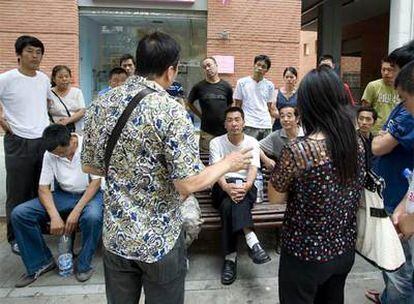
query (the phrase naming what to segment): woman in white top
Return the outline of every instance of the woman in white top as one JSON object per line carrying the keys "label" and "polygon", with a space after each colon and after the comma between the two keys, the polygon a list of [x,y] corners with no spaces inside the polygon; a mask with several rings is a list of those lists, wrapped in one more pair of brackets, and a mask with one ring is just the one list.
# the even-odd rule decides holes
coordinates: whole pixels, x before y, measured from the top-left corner
{"label": "woman in white top", "polygon": [[49,111],[54,123],[65,125],[70,128],[75,126],[75,130],[70,130],[82,135],[83,129],[83,119],[85,112],[85,103],[82,91],[78,88],[72,87],[71,84],[72,76],[70,68],[64,65],[58,65],[53,68],[51,77],[52,89],[52,101],[49,106]]}

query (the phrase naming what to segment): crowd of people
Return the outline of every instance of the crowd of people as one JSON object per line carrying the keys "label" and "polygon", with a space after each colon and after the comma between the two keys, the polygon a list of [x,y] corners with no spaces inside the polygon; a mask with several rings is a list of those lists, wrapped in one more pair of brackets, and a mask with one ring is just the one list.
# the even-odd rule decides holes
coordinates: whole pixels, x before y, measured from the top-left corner
{"label": "crowd of people", "polygon": [[[218,64],[214,57],[206,57],[200,62],[205,78],[192,87],[186,99],[181,85],[176,82],[181,49],[176,40],[165,34],[157,32],[145,36],[138,42],[135,57],[127,53],[109,73],[108,84],[87,109],[81,90],[72,86],[72,73],[68,66],[56,65],[51,72],[51,81],[39,68],[45,49],[41,40],[31,36],[20,36],[14,44],[19,67],[0,74],[0,124],[4,131],[7,199],[6,203],[7,237],[13,252],[21,256],[26,271],[16,283],[16,287],[26,287],[57,265],[41,234],[47,232],[53,235],[72,235],[79,226],[82,241],[75,265],[75,277],[83,283],[93,275],[92,259],[100,241],[104,244],[103,257],[107,302],[112,303],[138,303],[143,287],[147,303],[183,303],[185,278],[187,269],[181,203],[193,193],[210,188],[213,202],[221,217],[221,239],[223,259],[221,283],[231,285],[237,278],[238,236],[243,234],[252,263],[267,264],[271,259],[255,232],[252,211],[258,193],[255,182],[262,165],[271,173],[270,186],[274,192],[274,203],[286,204],[282,235],[279,271],[279,303],[343,303],[345,282],[355,260],[356,216],[367,170],[372,169],[385,180],[384,201],[385,209],[400,234],[407,262],[395,272],[384,272],[385,291],[367,290],[365,295],[375,303],[414,303],[414,250],[406,239],[414,233],[414,215],[406,213],[408,182],[402,175],[403,170],[414,166],[414,41],[397,49],[381,61],[381,78],[368,84],[360,101],[354,100],[350,87],[337,76],[333,56],[325,55],[318,60],[318,66],[307,74],[297,87],[297,69],[290,66],[283,71],[283,84],[277,87],[265,77],[272,65],[268,55],[258,55],[253,60],[251,75],[238,79],[235,89],[218,74]],[[200,135],[198,139],[189,112],[201,118]],[[199,153],[209,153],[210,166],[203,166]]]}

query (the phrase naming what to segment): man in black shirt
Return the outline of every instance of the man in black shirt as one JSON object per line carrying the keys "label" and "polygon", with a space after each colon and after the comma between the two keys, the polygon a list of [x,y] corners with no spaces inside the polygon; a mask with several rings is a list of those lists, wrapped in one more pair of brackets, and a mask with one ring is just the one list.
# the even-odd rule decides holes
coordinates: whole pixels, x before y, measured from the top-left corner
{"label": "man in black shirt", "polygon": [[[198,83],[192,88],[188,98],[188,106],[201,120],[200,143],[199,141],[200,153],[209,153],[209,143],[214,137],[222,135],[226,133],[224,126],[224,113],[227,107],[233,103],[232,95],[233,91],[229,83],[223,80],[221,80],[218,74],[218,68],[216,60],[212,57],[207,57],[202,61],[201,66],[205,75],[205,80],[203,80]],[[201,108],[201,113],[194,105],[195,100],[198,100]]]}

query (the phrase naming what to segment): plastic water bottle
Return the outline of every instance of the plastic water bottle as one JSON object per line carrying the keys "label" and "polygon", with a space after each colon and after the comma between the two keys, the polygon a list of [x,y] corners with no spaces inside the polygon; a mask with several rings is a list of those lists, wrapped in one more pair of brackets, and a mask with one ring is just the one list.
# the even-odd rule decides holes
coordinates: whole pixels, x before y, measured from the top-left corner
{"label": "plastic water bottle", "polygon": [[258,170],[256,178],[254,183],[257,190],[257,196],[256,203],[262,203],[263,201],[263,175],[260,170]]}
{"label": "plastic water bottle", "polygon": [[409,169],[407,168],[403,170],[403,174],[407,179],[409,183],[409,187],[407,195],[406,208],[407,213],[410,214],[414,213],[414,183],[413,172]]}
{"label": "plastic water bottle", "polygon": [[63,277],[67,277],[73,274],[73,258],[71,250],[71,241],[72,243],[71,237],[66,235],[62,235],[60,238],[58,246],[59,255],[58,260],[59,274]]}

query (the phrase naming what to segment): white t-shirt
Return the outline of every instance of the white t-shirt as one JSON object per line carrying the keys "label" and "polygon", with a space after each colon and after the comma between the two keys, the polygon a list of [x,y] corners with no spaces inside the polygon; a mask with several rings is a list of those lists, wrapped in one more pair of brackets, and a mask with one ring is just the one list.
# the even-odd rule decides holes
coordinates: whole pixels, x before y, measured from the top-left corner
{"label": "white t-shirt", "polygon": [[0,98],[4,111],[4,115],[11,128],[12,132],[18,136],[28,139],[33,139],[41,137],[44,129],[49,125],[49,120],[47,112],[47,99],[51,99],[50,82],[48,76],[42,72],[37,71],[36,76],[30,77],[19,72],[17,68],[0,74]]}
{"label": "white t-shirt", "polygon": [[[74,133],[78,138],[78,146],[76,152],[71,160],[57,156],[47,151],[44,153],[42,168],[39,185],[53,185],[54,179],[58,182],[63,191],[74,193],[83,193],[89,184],[89,175],[82,171],[81,158],[81,154],[83,137]],[[91,179],[100,179],[99,176],[90,175]]]}
{"label": "white t-shirt", "polygon": [[[226,156],[232,152],[239,151],[245,148],[249,148],[253,147],[253,150],[251,152],[253,157],[251,164],[260,169],[260,149],[259,142],[253,137],[244,134],[244,138],[242,142],[237,146],[231,143],[228,138],[227,134],[224,135],[216,137],[210,141],[210,164],[216,163]],[[235,172],[230,172],[225,175],[226,179],[231,177],[236,178],[240,178],[245,179],[247,176],[247,170],[242,170]]]}
{"label": "white t-shirt", "polygon": [[[71,87],[67,95],[63,97],[60,96],[61,99],[65,104],[71,115],[72,115],[79,110],[85,108],[85,103],[83,95],[80,89],[75,87]],[[66,111],[64,107],[56,95],[52,93],[52,102],[49,108],[49,112],[52,116],[54,122],[56,122],[62,118],[67,118],[68,116]],[[76,134],[77,133],[82,135],[84,122],[83,118],[75,123],[76,130]]]}
{"label": "white t-shirt", "polygon": [[251,76],[247,76],[238,80],[233,96],[234,99],[242,100],[242,106],[245,116],[245,125],[249,127],[264,129],[271,129],[272,127],[271,117],[268,108],[268,103],[275,103],[276,98],[274,84],[265,78],[257,83]]}

